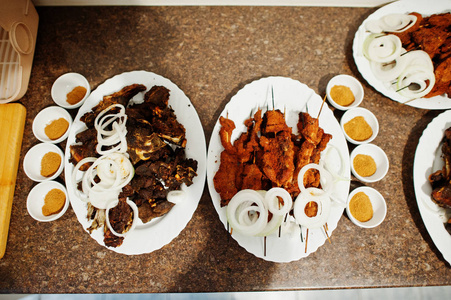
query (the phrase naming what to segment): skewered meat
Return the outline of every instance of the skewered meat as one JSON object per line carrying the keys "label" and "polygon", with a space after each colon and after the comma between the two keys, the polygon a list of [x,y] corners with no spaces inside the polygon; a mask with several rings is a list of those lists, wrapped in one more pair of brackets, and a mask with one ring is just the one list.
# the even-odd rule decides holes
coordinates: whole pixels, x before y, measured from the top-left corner
{"label": "skewered meat", "polygon": [[390,33],[399,37],[403,46],[407,51],[419,49],[423,50],[431,57],[434,67],[434,72],[436,80],[434,87],[425,97],[428,98],[444,94],[450,95],[451,89],[451,61],[448,60],[451,56],[451,13],[436,14],[423,18],[419,13],[410,13],[417,16],[417,20],[415,25],[403,32],[395,33]]}
{"label": "skewered meat", "polygon": [[[224,150],[221,152],[219,168],[213,179],[215,189],[221,197],[221,207],[226,206],[234,195],[242,189],[267,190],[274,186],[284,187],[294,198],[301,192],[297,183],[297,176],[301,168],[309,163],[319,161],[321,153],[326,147],[332,136],[324,132],[319,126],[318,120],[305,113],[300,113],[298,127],[300,134],[296,135],[292,133],[292,129],[286,125],[284,114],[278,110],[266,111],[263,116],[260,108],[253,116],[243,122],[247,128],[232,144],[231,138],[235,125],[233,121],[223,117],[218,118],[221,125],[219,133]],[[319,173],[315,170],[309,170],[304,177],[304,185],[308,187],[312,186],[319,187]]]}

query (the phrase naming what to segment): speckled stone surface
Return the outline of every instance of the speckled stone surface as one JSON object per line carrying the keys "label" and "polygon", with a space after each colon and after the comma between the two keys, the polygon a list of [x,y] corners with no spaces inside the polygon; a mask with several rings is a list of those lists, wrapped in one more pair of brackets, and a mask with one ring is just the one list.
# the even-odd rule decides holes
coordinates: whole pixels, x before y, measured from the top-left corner
{"label": "speckled stone surface", "polygon": [[[422,110],[399,104],[381,95],[365,82],[356,69],[351,50],[353,36],[358,27],[375,8],[275,7],[38,7],[40,21],[33,69],[27,94],[19,101],[27,107],[27,118],[6,254],[0,261],[0,293],[116,293],[248,291],[451,285],[450,268],[432,242],[422,221],[415,199],[412,176],[414,154],[420,136],[426,125],[441,112]],[[79,72],[86,76],[93,89],[112,76],[130,70],[148,70],[169,78],[183,90],[195,106],[202,122],[208,144],[213,127],[224,106],[237,91],[253,80],[272,75],[291,77],[304,83],[323,96],[329,79],[339,73],[354,75],[363,82],[365,98],[361,106],[370,109],[379,118],[380,132],[374,143],[385,149],[390,161],[390,171],[382,181],[368,185],[378,189],[387,200],[388,212],[385,222],[375,229],[359,229],[344,215],[333,233],[331,240],[308,257],[299,261],[281,264],[264,261],[248,253],[230,238],[218,218],[206,187],[192,219],[178,237],[165,247],[152,253],[136,256],[121,255],[100,246],[82,229],[71,207],[61,219],[50,223],[38,223],[29,216],[26,209],[27,194],[35,184],[25,176],[21,163],[26,151],[37,142],[31,131],[32,120],[40,110],[53,104],[50,94],[51,85],[57,77],[66,72]],[[360,184],[354,180],[351,187]]]}

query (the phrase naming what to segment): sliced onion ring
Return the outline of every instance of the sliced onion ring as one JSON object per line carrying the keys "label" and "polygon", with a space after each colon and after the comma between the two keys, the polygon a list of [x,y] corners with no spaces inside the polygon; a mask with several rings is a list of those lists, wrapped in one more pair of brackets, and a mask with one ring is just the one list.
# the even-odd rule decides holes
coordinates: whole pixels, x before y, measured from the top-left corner
{"label": "sliced onion ring", "polygon": [[402,44],[400,38],[394,35],[381,35],[373,34],[368,36],[364,43],[364,55],[371,61],[383,63],[388,63],[394,60],[401,54],[402,50]]}
{"label": "sliced onion ring", "polygon": [[[281,216],[287,214],[291,210],[293,202],[291,196],[285,189],[279,187],[275,187],[267,191],[265,196],[265,200],[269,210],[273,215]],[[282,198],[283,202],[282,206],[280,205],[280,201],[278,197]]]}
{"label": "sliced onion ring", "polygon": [[175,204],[181,203],[186,196],[186,194],[184,191],[180,190],[172,190],[171,192],[170,190],[167,196],[167,200],[172,203]]}
{"label": "sliced onion ring", "polygon": [[374,33],[389,32],[402,32],[410,28],[416,23],[417,19],[416,15],[404,14],[388,14],[377,20],[371,20],[367,21],[365,25],[365,29],[369,31]]}
{"label": "sliced onion ring", "polygon": [[134,230],[136,226],[138,218],[138,209],[136,205],[133,201],[127,199],[126,202],[132,209],[133,213],[133,219],[131,227],[125,232],[121,233],[116,232],[111,225],[110,221],[109,220],[109,210],[117,206],[120,200],[116,199],[115,200],[109,201],[109,202],[106,207],[105,218],[106,216],[106,223],[109,230],[116,236],[120,237],[124,237]]}
{"label": "sliced onion ring", "polygon": [[[324,192],[320,195],[313,196],[312,190],[315,189],[316,190],[323,191],[315,188],[310,188],[307,192],[299,194],[294,204],[294,216],[296,220],[296,223],[311,229],[314,228],[319,228],[323,226],[327,221],[330,214],[331,204],[330,198]],[[305,207],[310,202],[315,202],[318,206],[318,210],[316,216],[310,217],[305,214]]]}
{"label": "sliced onion ring", "polygon": [[[406,68],[403,73],[399,76],[396,87],[398,92],[405,97],[411,99],[420,98],[426,95],[431,91],[435,84],[435,77],[434,72],[429,70],[427,67],[420,65],[414,65]],[[418,87],[411,90],[410,86]]]}
{"label": "sliced onion ring", "polygon": [[311,163],[306,165],[299,171],[299,172],[297,180],[298,180],[298,185],[301,192],[301,194],[306,192],[306,188],[303,183],[304,176],[307,171],[311,169],[315,169],[319,171],[320,175],[320,179],[323,190],[328,197],[331,193],[333,188],[334,183],[332,175],[321,166],[317,164]]}
{"label": "sliced onion ring", "polygon": [[232,229],[245,235],[252,236],[259,234],[265,227],[268,222],[268,213],[264,203],[264,199],[261,194],[256,191],[248,189],[240,191],[232,198],[227,206],[227,217]]}

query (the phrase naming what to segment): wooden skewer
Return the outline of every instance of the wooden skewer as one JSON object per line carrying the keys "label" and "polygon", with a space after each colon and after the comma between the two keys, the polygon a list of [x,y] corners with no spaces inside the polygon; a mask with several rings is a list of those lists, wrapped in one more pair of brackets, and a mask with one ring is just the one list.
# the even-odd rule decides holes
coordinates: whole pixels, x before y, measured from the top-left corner
{"label": "wooden skewer", "polygon": [[331,241],[329,236],[327,232],[326,225],[323,225],[324,230],[328,240],[331,245]]}
{"label": "wooden skewer", "polygon": [[318,114],[317,119],[318,119],[320,115],[324,104],[327,96],[326,94],[323,99],[323,101]]}
{"label": "wooden skewer", "polygon": [[308,237],[309,228],[308,230],[308,227],[306,232],[305,247],[305,254],[307,251]]}
{"label": "wooden skewer", "polygon": [[267,242],[266,244],[267,240],[267,238],[268,237],[264,236],[264,255],[266,258],[266,246]]}
{"label": "wooden skewer", "polygon": [[275,110],[274,94],[273,90],[273,86],[271,84],[271,92],[272,98],[273,110]]}
{"label": "wooden skewer", "polygon": [[303,226],[299,225],[300,230],[300,234],[301,242],[304,242],[303,237],[302,231],[302,227]]}

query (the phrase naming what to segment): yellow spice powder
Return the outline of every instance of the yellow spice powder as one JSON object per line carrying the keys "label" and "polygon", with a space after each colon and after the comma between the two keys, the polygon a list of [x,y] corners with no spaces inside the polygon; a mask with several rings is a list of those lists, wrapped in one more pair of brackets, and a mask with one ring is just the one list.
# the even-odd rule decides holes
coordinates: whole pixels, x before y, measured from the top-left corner
{"label": "yellow spice powder", "polygon": [[373,216],[373,208],[370,200],[368,196],[363,192],[357,192],[351,199],[349,204],[349,208],[351,213],[354,218],[361,222],[366,222],[370,220]]}
{"label": "yellow spice powder", "polygon": [[358,174],[359,175],[363,177],[367,177],[371,176],[376,172],[377,168],[377,166],[374,160],[371,156],[362,154],[359,154],[354,157],[353,161],[353,165],[354,169]]}
{"label": "yellow spice powder", "polygon": [[44,199],[44,204],[42,208],[42,212],[44,216],[50,216],[50,215],[58,213],[63,209],[66,199],[65,193],[59,189],[55,188],[54,188],[47,193]]}
{"label": "yellow spice powder", "polygon": [[61,162],[61,157],[58,153],[52,152],[47,152],[43,157],[41,161],[41,175],[45,177],[50,177],[56,173],[60,166]]}
{"label": "yellow spice powder", "polygon": [[355,97],[353,93],[349,87],[341,85],[336,85],[331,88],[330,93],[331,98],[338,104],[342,106],[348,106],[352,104],[355,100]]}
{"label": "yellow spice powder", "polygon": [[368,139],[372,136],[373,132],[371,127],[362,116],[357,116],[344,124],[344,129],[347,135],[353,139],[357,141],[364,141]]}
{"label": "yellow spice powder", "polygon": [[64,118],[60,118],[58,119],[53,120],[45,127],[44,131],[47,136],[52,140],[55,140],[59,138],[64,135],[64,134],[67,130],[69,126],[69,122],[65,119]]}

